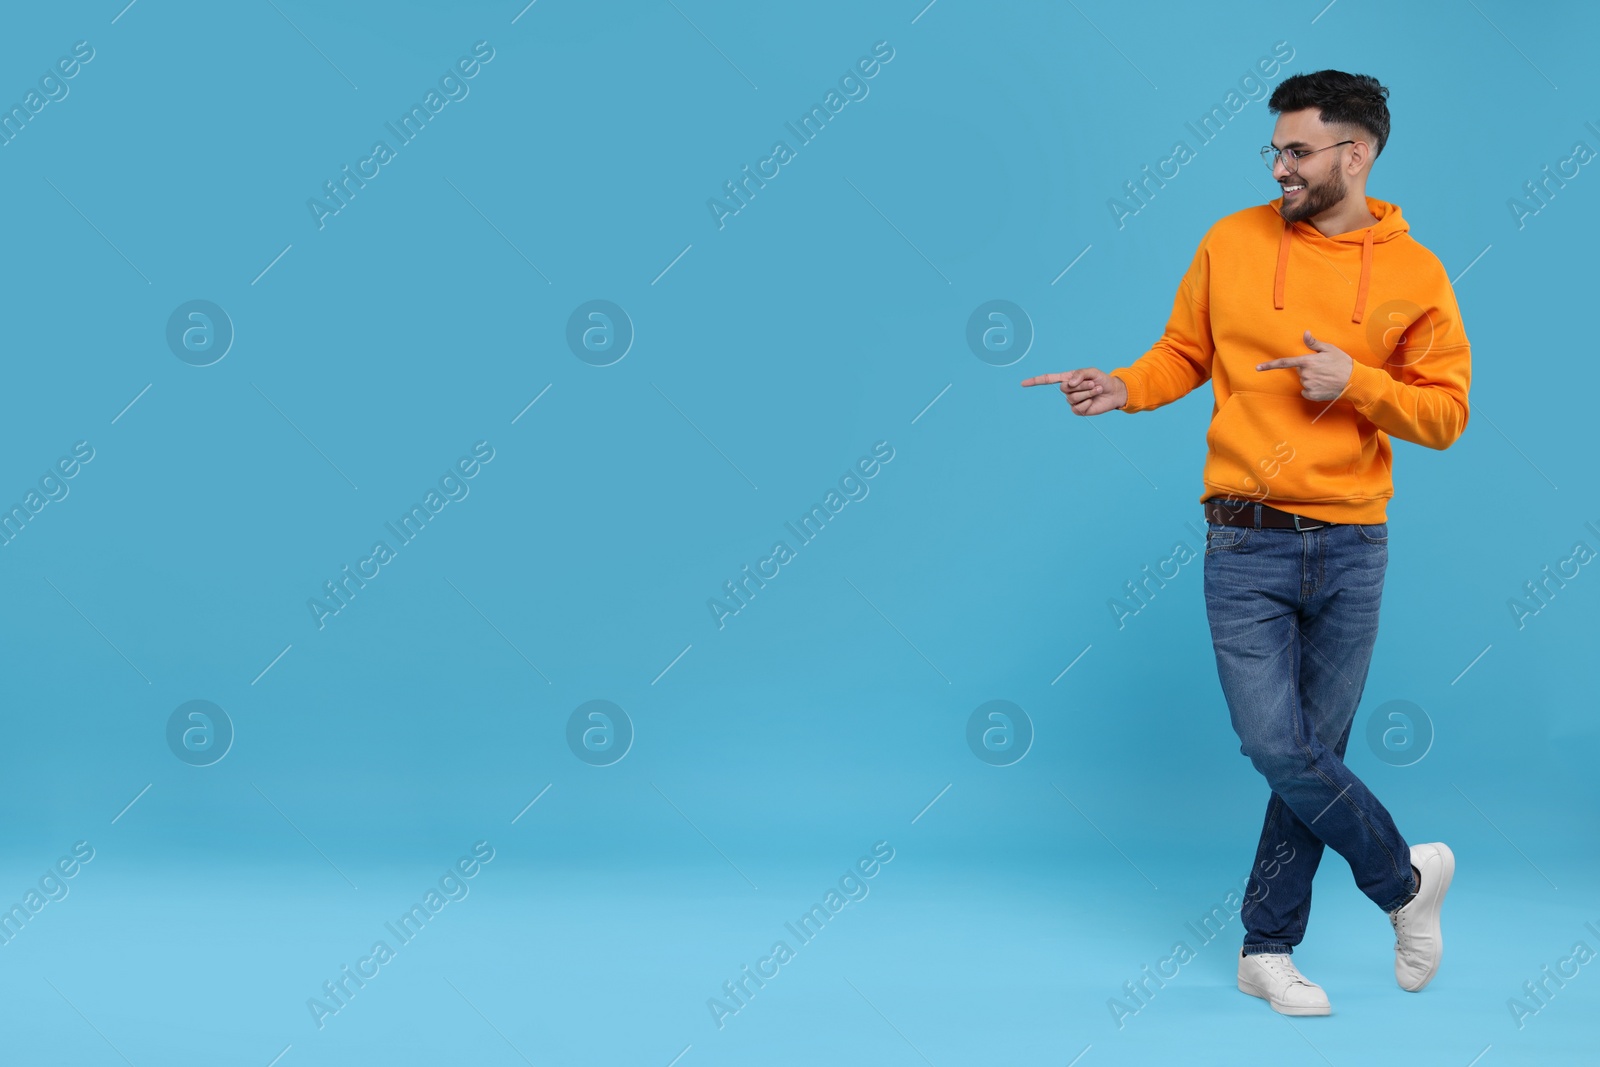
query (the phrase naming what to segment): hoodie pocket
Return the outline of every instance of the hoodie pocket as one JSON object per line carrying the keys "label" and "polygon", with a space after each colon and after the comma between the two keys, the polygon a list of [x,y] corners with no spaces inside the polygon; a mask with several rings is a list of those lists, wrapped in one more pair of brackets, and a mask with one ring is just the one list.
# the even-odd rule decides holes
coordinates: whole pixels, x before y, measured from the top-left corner
{"label": "hoodie pocket", "polygon": [[1248,499],[1319,500],[1339,499],[1355,495],[1357,487],[1349,479],[1362,454],[1354,410],[1348,401],[1311,401],[1300,396],[1250,391],[1235,391],[1214,417],[1206,437],[1209,451],[1203,474],[1205,484]]}

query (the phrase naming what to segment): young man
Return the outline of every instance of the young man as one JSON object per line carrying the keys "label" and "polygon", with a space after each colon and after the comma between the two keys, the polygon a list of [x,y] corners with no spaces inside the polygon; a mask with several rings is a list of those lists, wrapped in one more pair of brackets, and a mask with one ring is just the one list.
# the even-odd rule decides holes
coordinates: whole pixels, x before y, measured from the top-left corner
{"label": "young man", "polygon": [[1184,276],[1162,340],[1132,365],[1106,373],[1094,367],[1030,378],[1021,385],[1059,384],[1076,415],[1147,411],[1172,402],[1211,379],[1215,396],[1201,498],[1208,523],[1203,589],[1220,681],[1242,750],[1272,788],[1245,903],[1238,987],[1288,1015],[1328,1015],[1325,991],[1302,976],[1289,957],[1306,932],[1314,874],[1327,844],[1347,860],[1360,890],[1389,915],[1395,934],[1395,975],[1402,989],[1419,992],[1435,976],[1442,950],[1440,910],[1454,872],[1454,855],[1442,842],[1408,846],[1382,804],[1342,761],[1376,638],[1387,553],[1386,501],[1393,496],[1391,436],[1442,451],[1460,438],[1468,418],[1470,350],[1447,273],[1435,256],[1410,236],[1398,206],[1365,196],[1366,179],[1389,134],[1388,90],[1371,77],[1329,70],[1289,77],[1272,93],[1273,143],[1261,153],[1283,191],[1280,199],[1224,217],[1208,230]]}

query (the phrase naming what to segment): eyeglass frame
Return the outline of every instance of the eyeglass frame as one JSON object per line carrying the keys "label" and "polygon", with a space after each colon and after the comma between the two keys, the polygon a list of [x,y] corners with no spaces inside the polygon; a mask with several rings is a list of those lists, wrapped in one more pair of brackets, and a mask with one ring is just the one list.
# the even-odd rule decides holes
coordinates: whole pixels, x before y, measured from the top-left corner
{"label": "eyeglass frame", "polygon": [[1270,170],[1275,169],[1276,164],[1285,152],[1294,153],[1287,158],[1294,161],[1292,167],[1285,161],[1286,168],[1290,174],[1297,174],[1299,162],[1302,158],[1318,152],[1348,144],[1362,143],[1355,139],[1343,141],[1318,149],[1303,152],[1289,147],[1277,149],[1270,145],[1262,146],[1259,154]]}

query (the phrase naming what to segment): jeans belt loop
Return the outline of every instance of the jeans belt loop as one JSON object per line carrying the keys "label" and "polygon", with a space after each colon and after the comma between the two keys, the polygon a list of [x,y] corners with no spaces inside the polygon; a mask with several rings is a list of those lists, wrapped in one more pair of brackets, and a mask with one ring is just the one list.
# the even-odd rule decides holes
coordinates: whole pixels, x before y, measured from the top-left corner
{"label": "jeans belt loop", "polygon": [[1258,529],[1262,528],[1262,504],[1258,501],[1253,504],[1254,512],[1254,526]]}

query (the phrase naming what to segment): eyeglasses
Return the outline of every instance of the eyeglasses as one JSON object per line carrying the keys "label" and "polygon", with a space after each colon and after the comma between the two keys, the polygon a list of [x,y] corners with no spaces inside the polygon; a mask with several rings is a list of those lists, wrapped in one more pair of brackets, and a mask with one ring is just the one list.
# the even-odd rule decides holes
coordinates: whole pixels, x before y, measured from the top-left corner
{"label": "eyeglasses", "polygon": [[1357,143],[1353,140],[1346,140],[1315,150],[1303,151],[1290,148],[1276,149],[1269,145],[1261,148],[1260,153],[1262,160],[1269,170],[1274,169],[1280,155],[1289,173],[1297,173],[1298,161],[1308,155],[1342,145]]}

